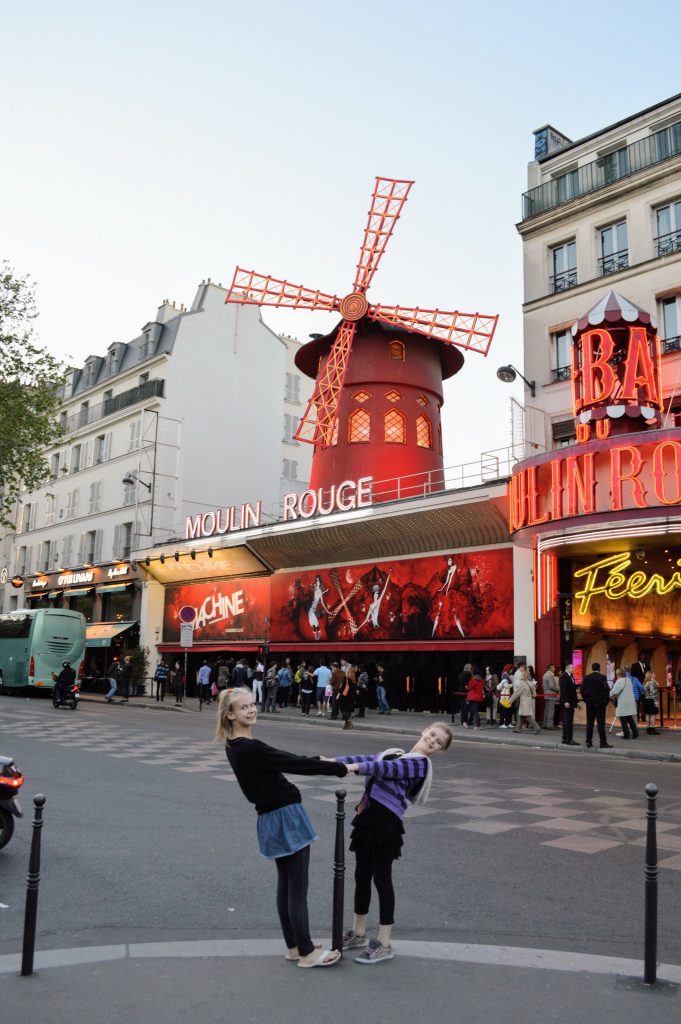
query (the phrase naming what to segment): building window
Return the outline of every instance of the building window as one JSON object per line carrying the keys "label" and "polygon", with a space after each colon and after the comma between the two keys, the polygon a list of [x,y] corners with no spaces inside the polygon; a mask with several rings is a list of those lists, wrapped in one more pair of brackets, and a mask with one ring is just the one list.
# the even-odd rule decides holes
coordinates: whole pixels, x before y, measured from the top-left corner
{"label": "building window", "polygon": [[131,556],[133,537],[133,522],[128,522],[116,526],[114,529],[114,536],[113,557],[116,559],[127,559]]}
{"label": "building window", "polygon": [[102,481],[94,482],[90,485],[89,508],[89,515],[100,513],[101,507]]}
{"label": "building window", "polygon": [[680,350],[681,346],[681,333],[680,329],[681,319],[681,296],[674,296],[661,300],[661,340],[663,353]]}
{"label": "building window", "polygon": [[92,565],[99,561],[101,553],[102,530],[93,530],[85,532],[82,536],[81,541],[82,546],[79,555],[79,564]]}
{"label": "building window", "polygon": [[402,396],[397,390],[392,390],[387,392],[385,396],[388,401],[392,403],[398,402],[402,400]]}
{"label": "building window", "polygon": [[352,396],[355,401],[362,404],[370,399],[370,394],[363,390],[360,390]]}
{"label": "building window", "polygon": [[663,160],[668,158],[681,152],[681,121],[653,134],[655,150],[655,156],[657,160]]}
{"label": "building window", "polygon": [[141,445],[141,420],[138,418],[130,422],[129,429],[129,442],[128,451],[135,451],[140,449]]}
{"label": "building window", "polygon": [[388,412],[384,418],[384,439],[385,443],[396,444],[402,444],[406,443],[406,421],[404,415],[394,408]]}
{"label": "building window", "polygon": [[62,559],[62,566],[66,568],[71,566],[73,563],[73,544],[74,538],[72,534],[63,538]]}
{"label": "building window", "polygon": [[89,403],[90,402],[86,401],[81,403],[79,414],[78,426],[81,427],[87,425],[88,421],[89,407]]}
{"label": "building window", "polygon": [[111,433],[106,433],[95,438],[95,461],[97,465],[107,461],[110,457],[111,437]]}
{"label": "building window", "polygon": [[418,447],[426,449],[432,450],[433,446],[432,433],[432,426],[429,419],[424,415],[419,415],[416,420],[416,442]]}
{"label": "building window", "polygon": [[298,430],[300,422],[300,418],[291,414],[286,413],[284,416],[284,442],[296,444],[299,443],[295,440],[295,436]]}
{"label": "building window", "polygon": [[283,459],[283,475],[284,479],[293,480],[298,480],[297,473],[298,464],[296,460],[288,459]]}
{"label": "building window", "polygon": [[579,195],[579,186],[578,173],[577,169],[573,169],[554,178],[556,191],[557,204],[568,202]]}
{"label": "building window", "polygon": [[118,372],[119,366],[118,352],[116,348],[112,348],[109,352],[107,359],[107,371],[109,376]]}
{"label": "building window", "polygon": [[56,499],[54,494],[46,494],[45,515],[45,526],[50,526],[54,524]]}
{"label": "building window", "polygon": [[553,273],[550,278],[550,287],[552,294],[577,286],[576,242],[573,240],[551,249],[551,256]]}
{"label": "building window", "polygon": [[334,423],[330,445],[331,448],[337,445],[339,432],[339,421],[337,416]]}
{"label": "building window", "polygon": [[655,209],[657,235],[655,239],[656,253],[659,258],[681,250],[681,199]]}
{"label": "building window", "polygon": [[601,229],[600,233],[601,255],[599,259],[599,270],[602,277],[619,271],[628,267],[628,252],[627,229],[626,221],[622,221]]}
{"label": "building window", "polygon": [[21,523],[20,533],[26,533],[33,529],[35,524],[35,517],[36,503],[26,503],[23,508]]}
{"label": "building window", "polygon": [[51,541],[45,541],[40,545],[39,554],[39,562],[37,567],[39,572],[49,572],[51,568]]}
{"label": "building window", "polygon": [[139,387],[142,387],[148,383],[149,379],[149,373],[148,371],[139,375],[138,384]]}
{"label": "building window", "polygon": [[612,183],[629,174],[629,160],[627,146],[618,149],[599,158],[597,165],[601,170],[603,174],[603,183],[607,185]]}
{"label": "building window", "polygon": [[405,346],[403,342],[399,341],[391,341],[389,344],[389,358],[395,360],[404,362],[405,358]]}
{"label": "building window", "polygon": [[362,443],[370,441],[371,429],[371,419],[370,415],[366,410],[360,409],[356,409],[351,414],[348,421],[348,439],[349,443]]}
{"label": "building window", "polygon": [[29,549],[26,546],[17,548],[16,553],[15,566],[15,570],[18,575],[24,576],[28,570],[28,566],[30,563],[30,559],[28,553]]}
{"label": "building window", "polygon": [[50,457],[50,478],[53,480],[57,479],[59,475],[59,469],[60,459],[59,454],[55,454]]}
{"label": "building window", "polygon": [[82,459],[83,452],[82,451],[82,446],[80,445],[74,445],[71,450],[70,465],[70,473],[77,473],[83,467],[84,459]]}
{"label": "building window", "polygon": [[554,360],[555,366],[552,372],[552,381],[555,382],[569,380],[571,376],[572,338],[570,329],[555,332],[553,336]]}
{"label": "building window", "polygon": [[66,519],[69,520],[75,519],[77,514],[78,494],[78,489],[73,490],[68,492],[66,496]]}
{"label": "building window", "polygon": [[571,445],[575,442],[575,425],[574,420],[567,420],[563,421],[552,423],[553,448],[563,447]]}
{"label": "building window", "polygon": [[425,407],[429,406],[429,400],[425,394],[420,394],[417,398],[417,402],[420,406]]}
{"label": "building window", "polygon": [[300,396],[299,392],[300,388],[300,378],[298,374],[286,373],[285,396],[285,400],[289,402],[296,403],[300,403]]}
{"label": "building window", "polygon": [[130,506],[135,504],[137,493],[137,486],[135,482],[128,482],[123,484],[123,506]]}
{"label": "building window", "polygon": [[67,421],[67,414],[65,410],[62,410],[59,415],[59,426],[62,431],[66,429]]}

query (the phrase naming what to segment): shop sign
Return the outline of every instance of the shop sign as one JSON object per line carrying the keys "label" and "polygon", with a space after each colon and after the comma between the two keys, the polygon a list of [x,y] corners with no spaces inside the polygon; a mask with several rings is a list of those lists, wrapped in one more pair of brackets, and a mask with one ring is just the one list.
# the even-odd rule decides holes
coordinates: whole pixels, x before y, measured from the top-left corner
{"label": "shop sign", "polygon": [[[328,489],[307,490],[301,493],[288,494],[283,499],[282,521],[287,522],[356,509],[369,506],[372,502],[371,491],[372,477],[366,477],[357,481],[347,480]],[[206,538],[261,526],[262,502],[258,501],[253,505],[249,503],[218,509],[186,518],[185,529],[185,539]]]}
{"label": "shop sign", "polygon": [[[627,598],[634,600],[639,600],[651,594],[666,595],[672,591],[681,588],[681,572],[675,570],[667,577],[659,573],[648,574],[640,568],[633,572],[626,573],[632,563],[632,556],[628,551],[602,559],[575,571],[574,576],[576,580],[583,580],[583,588],[574,592],[574,598],[580,600],[579,611],[582,616],[586,614],[595,596],[602,595],[610,601],[618,601]],[[681,559],[677,559],[676,565],[681,567]]]}
{"label": "shop sign", "polygon": [[57,586],[62,587],[66,587],[94,582],[94,570],[85,570],[58,575]]}
{"label": "shop sign", "polygon": [[612,634],[622,633],[646,636],[677,636],[681,619],[681,558],[678,551],[640,548],[636,552],[626,551],[594,559],[587,564],[573,563],[573,602],[572,625],[573,629]]}
{"label": "shop sign", "polygon": [[[661,409],[660,370],[660,346],[658,338],[643,326],[633,326],[626,329],[626,339],[623,345],[621,338],[624,333],[622,329],[612,332],[603,328],[596,328],[582,333],[578,344],[573,349],[573,392],[575,417],[582,411],[602,406],[618,406],[633,405]],[[581,350],[581,366],[577,361]],[[617,343],[612,333],[618,334]]]}
{"label": "shop sign", "polygon": [[31,586],[32,590],[45,589],[48,585],[48,577],[38,577],[33,580]]}
{"label": "shop sign", "polygon": [[511,532],[573,517],[635,509],[659,508],[663,509],[681,504],[681,442],[675,439],[676,431],[656,431],[657,441],[622,443],[627,434],[580,446],[579,454],[560,454],[519,464],[509,484],[509,523]]}

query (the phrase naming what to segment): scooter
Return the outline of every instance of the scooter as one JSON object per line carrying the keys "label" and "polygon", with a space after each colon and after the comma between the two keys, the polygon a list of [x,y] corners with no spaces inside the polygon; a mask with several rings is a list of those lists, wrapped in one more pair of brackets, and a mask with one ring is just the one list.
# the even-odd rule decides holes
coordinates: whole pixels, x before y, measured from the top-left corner
{"label": "scooter", "polygon": [[14,817],[21,818],[23,814],[22,808],[15,794],[24,782],[24,777],[11,758],[0,756],[0,849],[8,843],[14,833]]}
{"label": "scooter", "polygon": [[62,690],[61,697],[59,702],[54,691],[52,696],[53,706],[56,708],[65,707],[76,711],[80,698],[80,688],[78,683],[74,682],[70,687]]}

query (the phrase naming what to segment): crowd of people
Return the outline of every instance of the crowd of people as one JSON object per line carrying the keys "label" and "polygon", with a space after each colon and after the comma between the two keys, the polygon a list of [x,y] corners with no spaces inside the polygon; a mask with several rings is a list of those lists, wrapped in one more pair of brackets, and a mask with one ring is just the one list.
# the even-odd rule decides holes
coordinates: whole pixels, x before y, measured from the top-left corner
{"label": "crowd of people", "polygon": [[[625,740],[638,738],[639,732],[637,721],[645,721],[647,735],[660,735],[656,725],[659,712],[659,687],[654,670],[642,660],[631,666],[624,666],[614,671],[612,679],[602,672],[600,663],[594,661],[589,672],[578,685],[575,678],[574,666],[568,662],[560,673],[554,664],[549,664],[542,678],[540,691],[533,667],[524,663],[504,665],[500,678],[489,666],[484,673],[471,664],[466,664],[458,676],[452,694],[451,719],[454,724],[458,718],[462,728],[480,729],[482,714],[488,726],[521,732],[527,727],[536,733],[549,729],[562,729],[562,744],[570,746],[578,745],[573,732],[574,714],[581,701],[586,708],[586,747],[593,747],[594,726],[596,727],[601,748],[611,748],[606,731],[606,713],[609,703],[614,705],[614,717],[620,719],[620,731],[615,734]],[[535,719],[535,708],[538,697],[543,700],[542,726]]]}

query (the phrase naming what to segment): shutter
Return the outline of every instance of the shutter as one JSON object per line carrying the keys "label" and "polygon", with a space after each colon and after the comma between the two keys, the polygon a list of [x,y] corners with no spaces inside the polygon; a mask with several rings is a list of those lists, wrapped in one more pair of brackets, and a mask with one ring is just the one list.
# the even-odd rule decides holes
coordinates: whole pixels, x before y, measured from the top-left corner
{"label": "shutter", "polygon": [[102,461],[108,461],[111,454],[112,432],[108,432],[105,434]]}
{"label": "shutter", "polygon": [[114,535],[113,550],[112,555],[113,559],[118,559],[120,556],[120,537],[121,529],[120,525],[115,525],[114,530]]}
{"label": "shutter", "polygon": [[60,466],[61,475],[67,475],[69,471],[70,461],[70,450],[64,450],[61,455],[61,468]]}
{"label": "shutter", "polygon": [[101,559],[102,544],[103,538],[103,530],[96,530],[95,537],[94,563],[98,563]]}
{"label": "shutter", "polygon": [[72,516],[74,519],[77,515],[78,497],[78,490],[76,487],[71,493],[71,504]]}
{"label": "shutter", "polygon": [[29,575],[32,570],[32,555],[33,551],[32,547],[26,547],[26,556],[25,575]]}
{"label": "shutter", "polygon": [[85,547],[86,541],[86,534],[84,531],[80,536],[78,552],[76,564],[80,565],[83,564]]}
{"label": "shutter", "polygon": [[92,467],[94,460],[94,447],[95,443],[94,439],[90,439],[85,446],[86,450],[84,454],[84,467]]}

